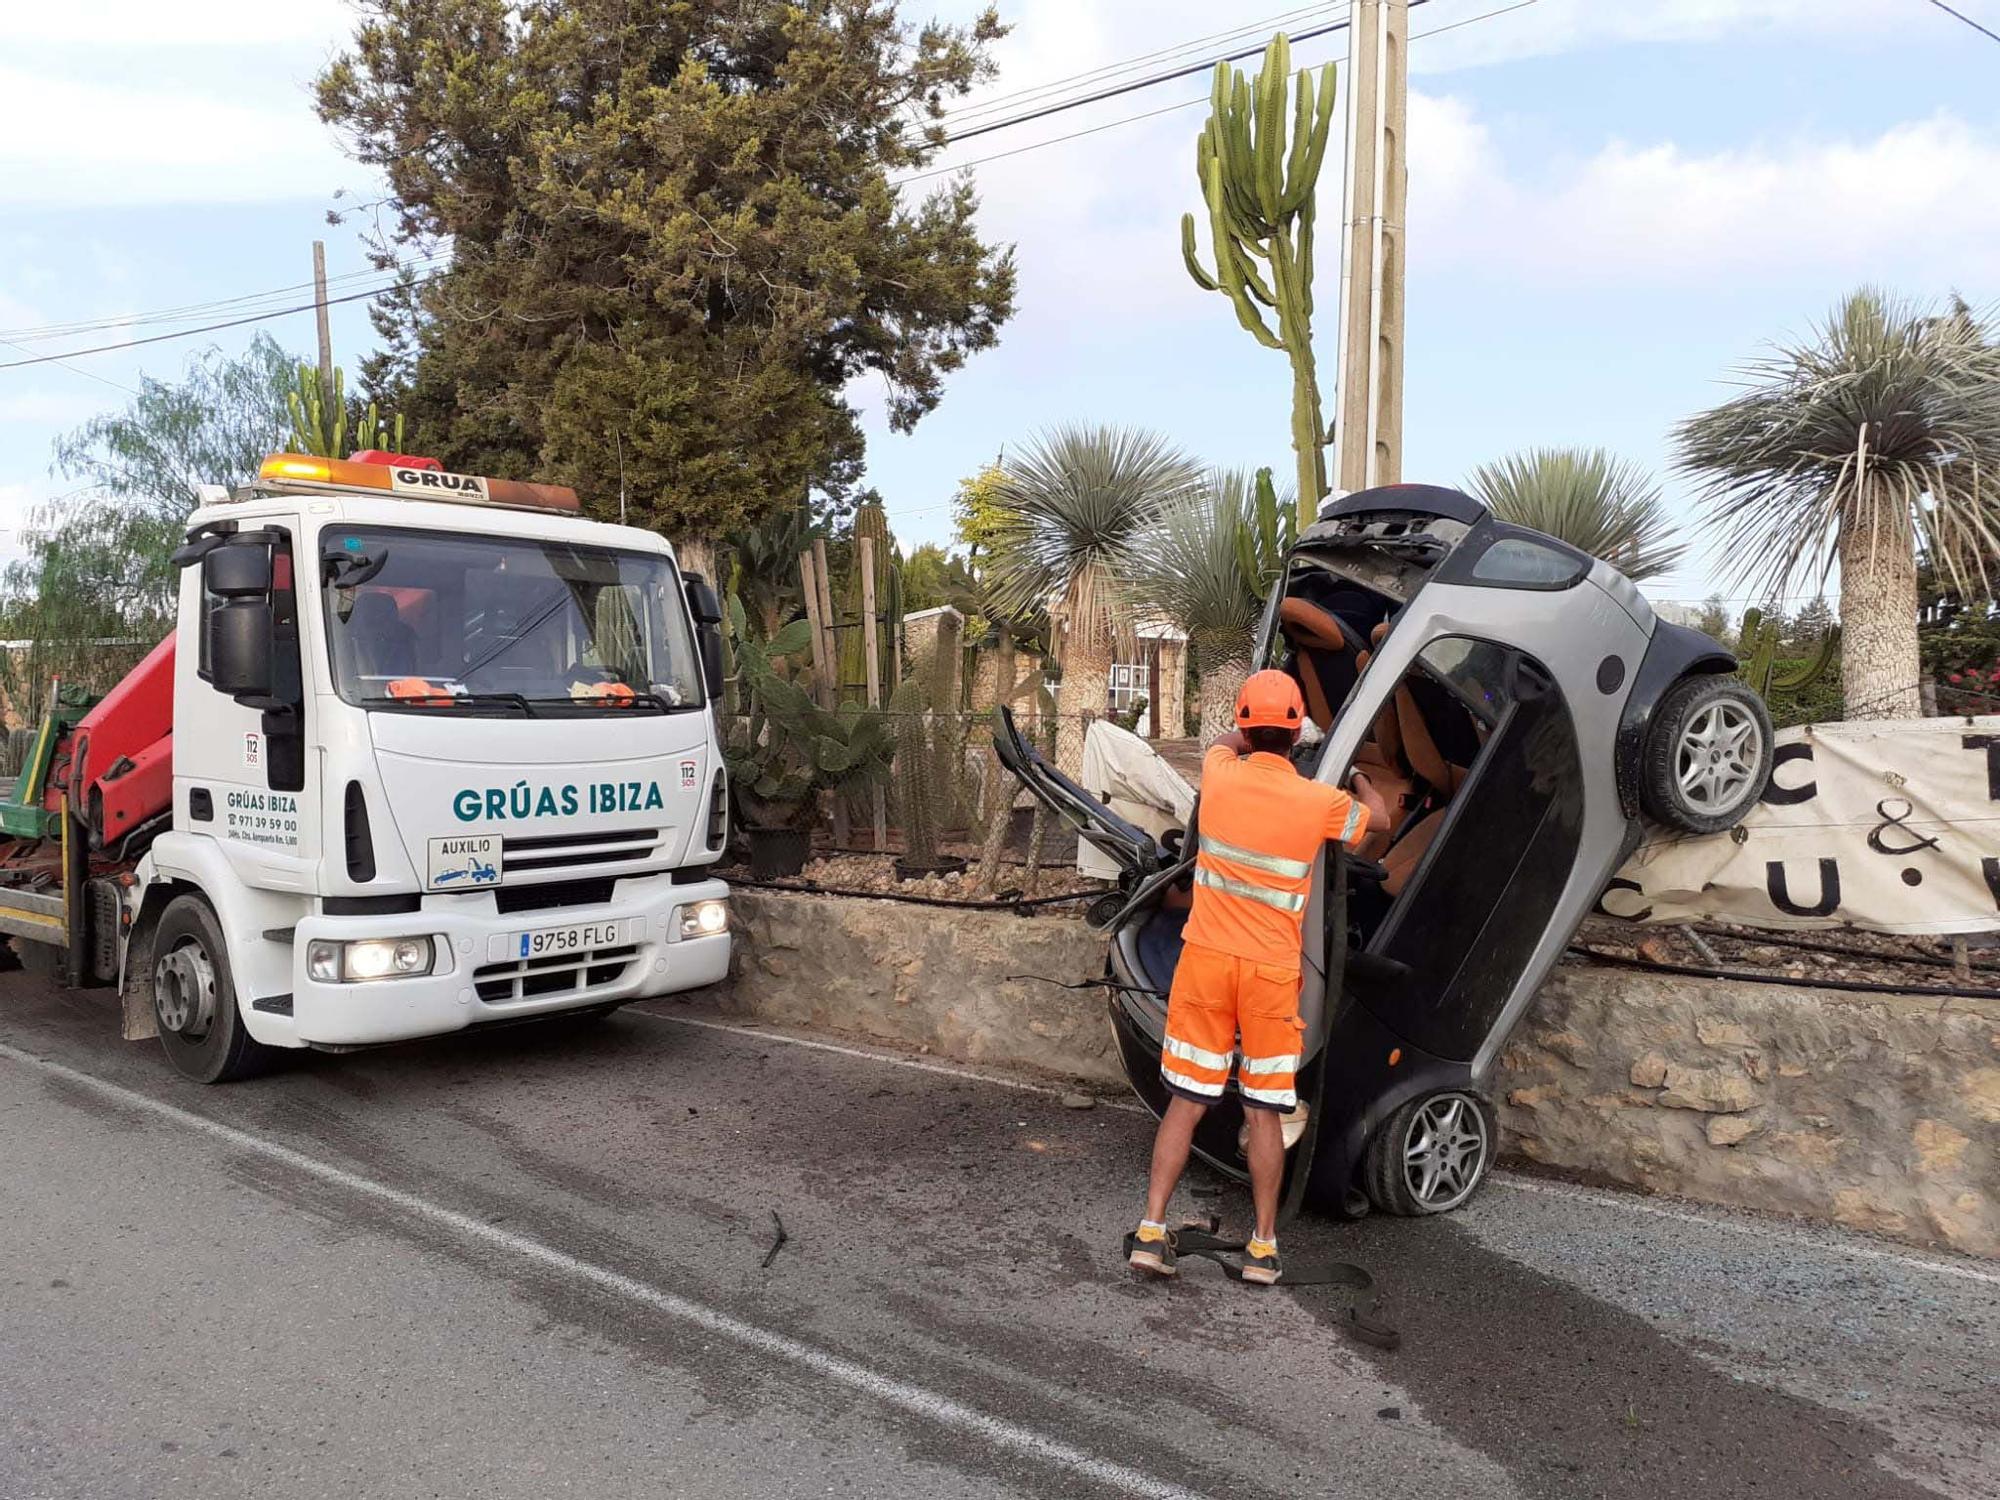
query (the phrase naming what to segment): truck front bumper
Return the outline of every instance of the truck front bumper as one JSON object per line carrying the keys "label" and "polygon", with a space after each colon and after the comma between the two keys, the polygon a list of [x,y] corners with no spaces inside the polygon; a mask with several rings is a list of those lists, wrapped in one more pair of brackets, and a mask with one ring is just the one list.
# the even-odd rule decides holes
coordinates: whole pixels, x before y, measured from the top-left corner
{"label": "truck front bumper", "polygon": [[[490,899],[427,898],[423,911],[393,915],[317,915],[300,920],[293,941],[293,1034],[299,1044],[330,1046],[368,1045],[452,1032],[475,1025],[663,995],[718,982],[727,974],[731,949],[730,932],[684,938],[679,935],[682,908],[727,897],[727,886],[720,879],[676,886],[664,877],[623,883],[616,899],[592,906],[499,915]],[[431,974],[356,982],[327,982],[309,977],[308,954],[313,940],[431,938],[435,955]],[[541,931],[618,923],[615,942],[563,949],[533,958],[518,957],[520,936]]]}

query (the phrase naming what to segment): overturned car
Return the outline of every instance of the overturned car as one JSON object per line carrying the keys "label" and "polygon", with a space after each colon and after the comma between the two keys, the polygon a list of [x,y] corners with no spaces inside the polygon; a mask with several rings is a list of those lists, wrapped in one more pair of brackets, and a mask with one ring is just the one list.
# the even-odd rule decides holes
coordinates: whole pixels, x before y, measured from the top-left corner
{"label": "overturned car", "polygon": [[[1731,828],[1761,797],[1773,766],[1772,723],[1760,698],[1733,675],[1734,658],[1704,634],[1660,620],[1623,574],[1547,535],[1494,519],[1477,500],[1451,489],[1406,484],[1364,491],[1326,505],[1292,550],[1260,624],[1252,667],[1277,666],[1297,678],[1314,725],[1293,755],[1301,774],[1339,784],[1361,770],[1388,800],[1394,824],[1351,855],[1329,845],[1318,865],[1305,926],[1301,1011],[1306,1030],[1298,1109],[1286,1119],[1288,1198],[1339,1212],[1439,1213],[1463,1205],[1486,1176],[1498,1142],[1487,1086],[1508,1036],[1607,882],[1640,840],[1644,819],[1700,834]],[[995,747],[1008,768],[1120,868],[1117,888],[1092,906],[1092,922],[1111,937],[1108,986],[1112,1022],[1131,1084],[1157,1114],[1170,1098],[1158,1072],[1167,995],[1180,953],[1195,840],[1171,834],[1159,842],[1047,763],[1000,710]],[[1196,1150],[1216,1168],[1242,1177],[1241,1106],[1233,1084],[1196,1133]]]}

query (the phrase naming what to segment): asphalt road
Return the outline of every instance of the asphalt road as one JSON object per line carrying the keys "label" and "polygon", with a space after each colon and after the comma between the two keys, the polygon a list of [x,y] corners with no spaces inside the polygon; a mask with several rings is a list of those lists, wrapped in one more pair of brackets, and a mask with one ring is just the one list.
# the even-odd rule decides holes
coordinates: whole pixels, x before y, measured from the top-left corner
{"label": "asphalt road", "polygon": [[[583,1029],[526,1028],[360,1055],[307,1057],[265,1080],[210,1090],[178,1082],[152,1044],[122,1044],[102,996],[65,996],[20,973],[0,976],[0,1497],[361,1496],[1369,1496],[1979,1496],[2000,1492],[2000,1269],[1786,1224],[1505,1177],[1449,1220],[1295,1226],[1287,1257],[1336,1256],[1371,1268],[1404,1347],[1379,1352],[1341,1331],[1345,1292],[1243,1289],[1198,1263],[1172,1286],[1135,1282],[1116,1255],[1135,1206],[1150,1122],[1118,1101],[1075,1112],[1042,1091],[713,1022],[666,1004]],[[1246,1206],[1233,1188],[1195,1201],[1239,1220]]]}

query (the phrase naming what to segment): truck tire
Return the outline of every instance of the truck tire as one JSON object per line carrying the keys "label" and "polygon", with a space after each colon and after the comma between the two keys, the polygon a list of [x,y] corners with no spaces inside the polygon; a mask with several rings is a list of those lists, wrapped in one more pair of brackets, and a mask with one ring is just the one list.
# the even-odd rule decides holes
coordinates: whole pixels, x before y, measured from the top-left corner
{"label": "truck tire", "polygon": [[1775,762],[1774,732],[1769,712],[1760,695],[1734,676],[1710,674],[1685,677],[1665,694],[1654,711],[1644,747],[1640,791],[1645,812],[1670,828],[1693,834],[1717,834],[1736,826],[1760,800],[1768,784]]}
{"label": "truck tire", "polygon": [[176,897],[161,914],[153,945],[153,1007],[162,1045],[176,1070],[192,1081],[209,1085],[249,1077],[269,1067],[277,1052],[251,1039],[240,1014],[220,925],[206,899],[192,894]]}
{"label": "truck tire", "polygon": [[1363,1160],[1362,1181],[1369,1200],[1380,1210],[1398,1216],[1424,1216],[1451,1211],[1468,1202],[1483,1182],[1497,1152],[1498,1130],[1494,1110],[1484,1099],[1466,1090],[1448,1090],[1416,1098],[1396,1110],[1371,1139]]}

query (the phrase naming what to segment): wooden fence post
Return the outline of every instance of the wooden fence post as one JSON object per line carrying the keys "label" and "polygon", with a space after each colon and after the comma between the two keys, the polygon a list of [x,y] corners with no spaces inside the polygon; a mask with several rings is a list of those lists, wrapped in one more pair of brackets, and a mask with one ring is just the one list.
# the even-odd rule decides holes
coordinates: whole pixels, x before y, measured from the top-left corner
{"label": "wooden fence post", "polygon": [[[866,669],[867,705],[872,710],[880,709],[882,700],[878,628],[878,611],[873,537],[864,535],[858,538],[858,564],[861,572],[863,617],[861,622]],[[872,788],[872,805],[874,848],[878,853],[886,850],[886,800],[883,786],[878,780]]]}

